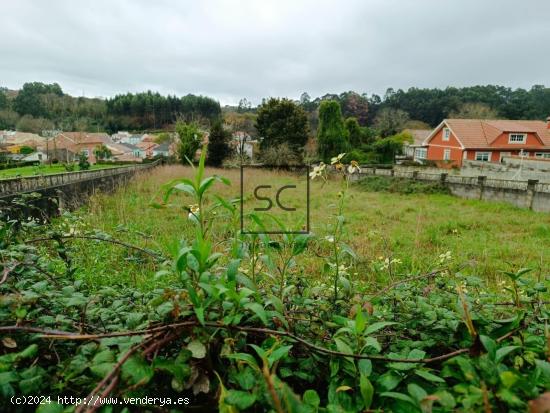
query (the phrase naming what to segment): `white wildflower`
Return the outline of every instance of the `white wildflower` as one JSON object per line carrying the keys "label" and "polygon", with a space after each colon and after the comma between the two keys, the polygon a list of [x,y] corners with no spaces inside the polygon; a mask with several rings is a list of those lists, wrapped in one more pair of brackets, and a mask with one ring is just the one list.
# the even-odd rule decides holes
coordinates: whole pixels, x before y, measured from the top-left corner
{"label": "white wildflower", "polygon": [[352,174],[356,172],[360,172],[360,168],[358,162],[353,160],[352,160],[349,166],[348,167],[348,171],[351,175]]}
{"label": "white wildflower", "polygon": [[331,165],[333,165],[339,163],[346,154],[345,153],[341,153],[336,157],[331,158]]}

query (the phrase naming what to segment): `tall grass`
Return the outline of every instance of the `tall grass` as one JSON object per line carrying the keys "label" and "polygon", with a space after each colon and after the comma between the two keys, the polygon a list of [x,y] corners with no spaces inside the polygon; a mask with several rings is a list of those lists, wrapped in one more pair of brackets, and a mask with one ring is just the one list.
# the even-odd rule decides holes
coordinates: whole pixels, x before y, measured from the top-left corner
{"label": "tall grass", "polygon": [[[346,230],[349,243],[359,256],[357,266],[350,270],[351,276],[375,287],[376,283],[385,281],[394,274],[415,273],[433,267],[440,254],[450,251],[455,261],[469,264],[463,272],[485,277],[490,285],[501,277],[502,271],[526,267],[535,268],[535,273],[548,271],[550,260],[550,215],[524,210],[503,204],[459,199],[446,194],[405,194],[366,191],[359,185],[353,185],[349,191],[350,199],[346,207]],[[194,230],[184,207],[192,202],[183,195],[172,196],[169,207],[158,210],[149,205],[163,183],[175,178],[192,176],[191,168],[179,166],[165,166],[141,173],[126,187],[113,194],[99,194],[93,197],[86,208],[78,212],[85,227],[101,229],[117,238],[142,246],[158,249],[168,256],[175,251],[181,239],[193,237]],[[146,289],[158,286],[153,276],[157,268],[147,260],[141,260],[125,250],[108,244],[77,243],[76,248],[81,248],[80,261],[82,274],[98,285],[117,283],[134,283]],[[325,225],[336,208],[339,183],[330,181],[323,185],[314,180],[311,184],[311,230],[318,235],[325,236]],[[238,198],[240,193],[240,170],[209,169],[206,174],[220,174],[231,180],[232,186],[219,185],[215,191],[228,198]],[[306,277],[320,277],[322,262],[316,257],[327,252],[323,243],[313,243],[305,257]],[[247,177],[254,184],[277,183],[287,178],[287,172],[258,171]],[[380,270],[380,263],[389,257],[400,260],[395,264],[392,275]],[[222,227],[212,235],[219,242],[223,241]],[[113,280],[114,268],[118,275]]]}

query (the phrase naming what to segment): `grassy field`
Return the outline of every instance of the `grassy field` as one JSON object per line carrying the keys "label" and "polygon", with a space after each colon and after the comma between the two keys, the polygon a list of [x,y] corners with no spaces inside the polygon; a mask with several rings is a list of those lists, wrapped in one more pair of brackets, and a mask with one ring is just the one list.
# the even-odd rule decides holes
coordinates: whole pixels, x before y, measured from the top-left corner
{"label": "grassy field", "polygon": [[[534,274],[547,271],[550,260],[550,216],[503,204],[466,200],[443,194],[399,194],[366,191],[359,185],[351,185],[345,209],[348,244],[357,252],[358,260],[349,271],[352,277],[376,286],[396,277],[428,271],[437,266],[440,255],[450,252],[454,263],[464,266],[462,273],[483,276],[491,287],[501,276],[502,272],[527,267],[532,268]],[[175,251],[181,239],[192,239],[194,232],[184,207],[192,202],[180,195],[171,199],[171,206],[164,209],[155,209],[149,205],[162,184],[172,179],[191,175],[190,168],[168,165],[140,175],[133,183],[112,195],[100,194],[92,198],[88,208],[80,213],[80,225],[87,228],[97,228],[115,237],[141,246],[158,249],[169,255]],[[132,262],[135,258],[123,249],[107,244],[82,244],[83,252],[80,257],[84,274],[94,274],[92,282],[102,284],[131,282],[149,289],[157,285],[153,275],[156,268],[146,262]],[[330,181],[324,185],[314,180],[311,187],[311,230],[322,240],[326,234],[326,224],[333,219],[341,183]],[[217,185],[216,193],[228,198],[237,198],[239,194],[239,170],[208,170],[207,174],[217,173],[231,179],[232,186]],[[323,263],[314,254],[322,254],[325,243],[313,243],[308,254],[303,257],[308,275],[314,277],[321,272]],[[283,182],[286,177],[285,173],[262,171],[253,175],[257,184]],[[222,243],[227,222],[223,222],[212,231]],[[379,270],[386,258],[397,261],[386,271]],[[119,275],[117,280],[111,279],[115,267]],[[94,254],[85,254],[85,248],[94,248]]]}
{"label": "grassy field", "polygon": [[[63,173],[67,172],[65,168],[62,164],[56,164],[54,165],[49,165],[27,166],[16,168],[0,170],[0,179],[4,179],[18,177],[22,177],[54,174],[59,173]],[[103,165],[93,164],[90,166],[90,170],[103,169],[113,167],[110,165]],[[79,170],[76,167],[75,170]]]}

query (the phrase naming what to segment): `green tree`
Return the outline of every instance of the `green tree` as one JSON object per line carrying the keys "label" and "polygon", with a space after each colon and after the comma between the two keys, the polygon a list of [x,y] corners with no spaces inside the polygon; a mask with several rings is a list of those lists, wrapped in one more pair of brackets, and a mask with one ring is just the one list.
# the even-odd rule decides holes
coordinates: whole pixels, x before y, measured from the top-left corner
{"label": "green tree", "polygon": [[160,144],[169,142],[171,141],[171,137],[169,133],[165,132],[162,132],[156,136],[154,140],[156,144],[157,143]]}
{"label": "green tree", "polygon": [[78,157],[79,161],[78,166],[79,166],[79,170],[89,170],[90,168],[90,163],[89,163],[87,155],[83,152],[81,152]]}
{"label": "green tree", "polygon": [[353,91],[349,91],[343,93],[339,95],[338,100],[340,102],[342,113],[345,118],[352,117],[356,118],[359,124],[363,126],[367,125],[368,114],[368,110],[369,106],[367,98]]}
{"label": "green tree", "polygon": [[21,115],[30,115],[34,117],[44,117],[48,115],[44,98],[47,95],[51,95],[59,97],[63,95],[61,88],[58,84],[46,84],[39,82],[33,82],[29,83],[25,83],[22,88],[18,93],[13,102],[13,108]]}
{"label": "green tree", "polygon": [[19,151],[20,155],[21,154],[27,155],[33,153],[35,151],[32,147],[28,146],[22,146]]}
{"label": "green tree", "polygon": [[384,138],[389,136],[394,135],[400,132],[404,129],[406,124],[409,119],[409,115],[405,111],[398,109],[389,108],[385,108],[380,110],[375,119],[375,126],[379,134]]}
{"label": "green tree", "polygon": [[349,137],[349,142],[352,148],[358,148],[362,145],[364,136],[365,134],[362,128],[359,124],[356,118],[352,117],[346,119],[345,123],[345,127],[348,133]]}
{"label": "green tree", "polygon": [[0,110],[0,129],[15,129],[17,124],[19,120],[19,115],[15,111],[8,109],[4,109],[6,110]]}
{"label": "green tree", "polygon": [[498,118],[498,114],[496,110],[492,109],[489,105],[481,103],[470,103],[472,102],[463,104],[457,111],[450,112],[449,116],[450,118],[465,119],[494,119]]}
{"label": "green tree", "polygon": [[270,147],[275,147],[285,143],[295,152],[301,152],[308,139],[308,121],[305,111],[299,106],[291,100],[285,98],[281,99],[271,98],[266,102],[262,103],[258,109],[258,115],[256,121],[256,128],[262,140],[260,145],[261,151]]}
{"label": "green tree", "polygon": [[396,136],[388,137],[376,140],[372,146],[375,152],[378,156],[379,161],[382,163],[393,163],[396,155],[400,154],[402,151],[403,143],[406,138],[405,136],[397,135]]}
{"label": "green tree", "polygon": [[208,147],[207,162],[209,165],[216,166],[221,166],[224,159],[231,155],[231,149],[228,144],[229,138],[229,133],[224,128],[221,121],[217,120],[212,126],[210,130]]}
{"label": "green tree", "polygon": [[94,148],[94,153],[95,157],[99,160],[103,160],[108,159],[112,157],[112,152],[108,147],[103,144],[99,145]]}
{"label": "green tree", "polygon": [[319,123],[317,139],[318,141],[318,154],[322,160],[327,161],[332,157],[341,153],[346,152],[349,148],[349,133],[345,127],[339,103],[334,100],[324,100],[319,107]]}
{"label": "green tree", "polygon": [[2,90],[0,90],[0,110],[3,110],[8,108],[9,104],[7,97],[4,91]]}
{"label": "green tree", "polygon": [[203,138],[203,134],[200,129],[198,124],[195,122],[188,123],[180,120],[176,124],[175,129],[179,139],[178,152],[180,161],[185,165],[187,164],[187,159],[193,161],[196,153],[202,142]]}
{"label": "green tree", "polygon": [[16,130],[23,132],[29,132],[38,134],[45,130],[49,130],[54,129],[54,125],[52,121],[44,118],[35,118],[30,115],[23,115],[18,121],[16,125]]}

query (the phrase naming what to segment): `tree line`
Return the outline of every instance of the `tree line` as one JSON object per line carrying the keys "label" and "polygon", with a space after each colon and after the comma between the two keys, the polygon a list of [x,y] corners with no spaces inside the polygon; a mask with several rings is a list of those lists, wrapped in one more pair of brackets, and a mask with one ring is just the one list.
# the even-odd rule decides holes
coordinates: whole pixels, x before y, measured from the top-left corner
{"label": "tree line", "polygon": [[58,129],[69,131],[102,131],[113,133],[119,130],[140,131],[170,127],[179,119],[187,120],[208,121],[220,118],[222,112],[218,101],[208,97],[191,95],[181,96],[162,96],[158,92],[128,93],[107,99],[78,97],[73,97],[63,92],[58,84],[46,84],[39,82],[24,83],[22,88],[14,93],[9,93],[7,89],[0,89],[0,129],[16,129],[21,131],[39,133],[43,130]]}

